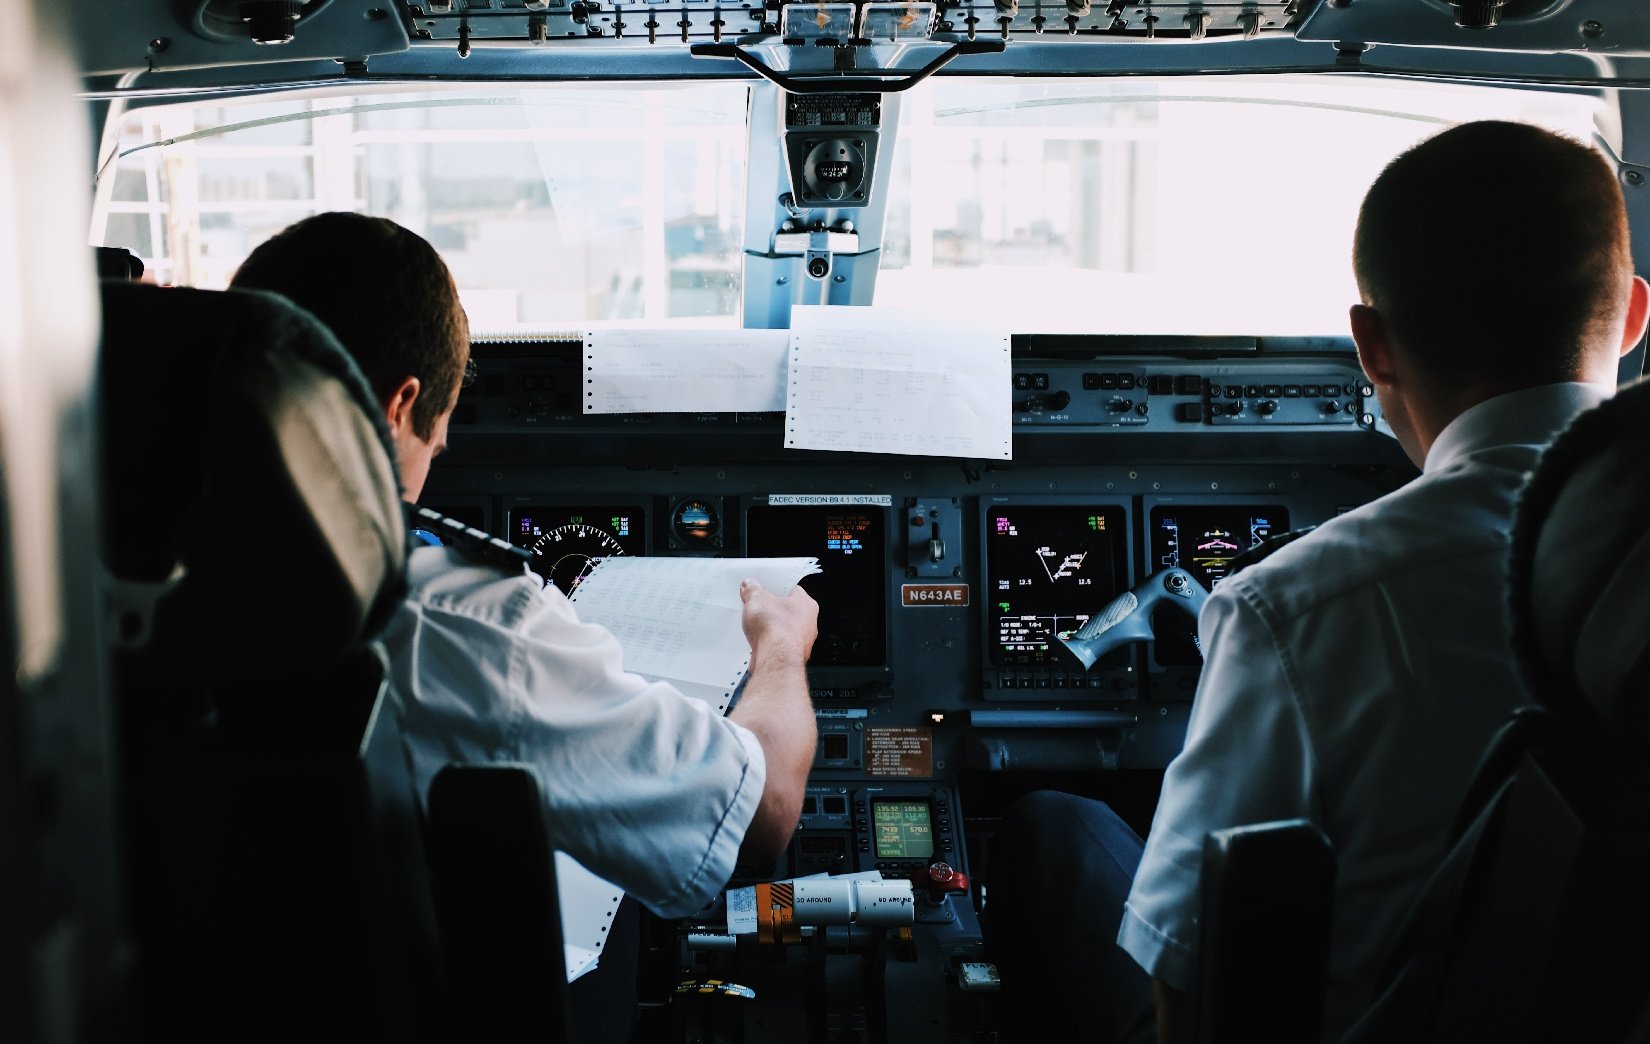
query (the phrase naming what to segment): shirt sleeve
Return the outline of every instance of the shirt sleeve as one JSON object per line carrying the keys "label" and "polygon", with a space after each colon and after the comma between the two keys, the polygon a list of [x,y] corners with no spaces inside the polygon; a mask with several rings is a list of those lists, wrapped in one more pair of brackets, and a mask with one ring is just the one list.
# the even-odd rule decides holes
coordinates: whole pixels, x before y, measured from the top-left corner
{"label": "shirt sleeve", "polygon": [[663,917],[687,916],[708,904],[728,881],[765,785],[765,759],[753,734],[669,685],[623,671],[621,646],[605,628],[580,621],[561,593],[523,582],[461,591],[462,597],[431,598],[423,605],[408,684],[418,690],[415,712],[429,719],[417,730],[442,744],[432,761],[515,762],[529,766],[539,778],[552,843],[595,874],[628,892]]}
{"label": "shirt sleeve", "polygon": [[1234,576],[1209,598],[1199,621],[1203,648],[1208,651],[1191,712],[1185,748],[1168,766],[1159,803],[1124,912],[1117,943],[1151,975],[1183,993],[1192,986],[1201,896],[1201,873],[1204,838],[1210,831],[1286,818],[1312,817],[1311,749],[1296,693],[1297,672],[1273,615],[1257,592]]}
{"label": "shirt sleeve", "polygon": [[521,730],[513,744],[540,773],[555,844],[595,873],[622,887],[662,917],[688,916],[711,901],[728,880],[765,784],[765,762],[759,742],[746,730],[668,685],[623,672],[620,644],[605,628],[579,621],[559,593],[547,592],[544,612],[533,616],[518,648],[520,684],[510,687],[520,701]]}

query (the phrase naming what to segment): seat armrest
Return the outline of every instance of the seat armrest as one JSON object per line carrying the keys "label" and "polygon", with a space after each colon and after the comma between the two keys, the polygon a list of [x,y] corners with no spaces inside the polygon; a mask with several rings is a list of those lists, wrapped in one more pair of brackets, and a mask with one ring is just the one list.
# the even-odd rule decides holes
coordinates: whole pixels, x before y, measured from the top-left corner
{"label": "seat armrest", "polygon": [[531,1039],[557,1042],[568,1041],[566,972],[553,855],[537,779],[527,767],[508,765],[448,765],[434,777],[428,801],[428,848],[443,958],[454,997],[456,1020],[481,1039]]}
{"label": "seat armrest", "polygon": [[1336,864],[1331,842],[1318,827],[1302,819],[1252,825],[1211,832],[1204,844],[1201,928],[1196,985],[1188,1002],[1188,1041],[1209,1044],[1265,1039],[1272,1044],[1315,1044],[1320,1038]]}

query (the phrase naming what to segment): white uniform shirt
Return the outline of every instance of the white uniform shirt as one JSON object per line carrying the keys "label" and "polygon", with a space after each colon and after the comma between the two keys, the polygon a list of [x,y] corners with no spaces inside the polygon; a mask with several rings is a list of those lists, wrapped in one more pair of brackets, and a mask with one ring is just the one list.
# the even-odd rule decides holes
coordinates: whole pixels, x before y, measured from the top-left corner
{"label": "white uniform shirt", "polygon": [[1208,831],[1299,816],[1314,822],[1333,840],[1338,862],[1325,1017],[1326,1039],[1335,1039],[1367,1004],[1392,936],[1419,887],[1443,855],[1450,823],[1492,734],[1526,698],[1515,677],[1504,615],[1504,565],[1515,500],[1542,447],[1574,416],[1606,398],[1608,388],[1562,383],[1503,395],[1469,409],[1442,431],[1413,483],[1326,524],[1220,584],[1199,617],[1202,647],[1208,654],[1192,708],[1185,747],[1166,772],[1162,794],[1117,940],[1149,973],[1183,992],[1193,983],[1202,845]]}
{"label": "white uniform shirt", "polygon": [[669,686],[623,672],[619,643],[605,628],[580,622],[564,595],[529,575],[502,577],[497,569],[474,565],[445,547],[415,549],[409,561],[409,595],[385,632],[391,661],[390,697],[402,713],[409,761],[422,801],[438,769],[449,763],[520,762],[537,773],[553,843],[592,872],[622,888],[663,917],[686,916],[704,907],[726,883],[764,787],[766,761],[752,733]]}

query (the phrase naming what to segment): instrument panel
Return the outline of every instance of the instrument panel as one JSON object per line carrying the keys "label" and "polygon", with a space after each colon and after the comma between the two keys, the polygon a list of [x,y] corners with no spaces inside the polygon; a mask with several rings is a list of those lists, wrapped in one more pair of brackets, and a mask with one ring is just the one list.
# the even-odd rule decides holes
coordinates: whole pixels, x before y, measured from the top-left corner
{"label": "instrument panel", "polygon": [[[1212,587],[1225,576],[1232,558],[1268,536],[1322,522],[1407,481],[1414,473],[1381,425],[1350,349],[1272,354],[1251,343],[1213,354],[1064,357],[1067,350],[1095,351],[1093,338],[1038,358],[1016,337],[1014,451],[1012,462],[783,449],[779,414],[586,415],[559,408],[556,389],[578,387],[577,351],[558,344],[476,346],[480,381],[465,395],[422,501],[532,551],[541,577],[568,592],[602,555],[813,556],[823,570],[802,582],[820,604],[820,626],[809,678],[822,732],[813,775],[821,785],[954,780],[960,772],[1079,771],[1163,768],[1179,747],[1199,665],[1194,622],[1165,609],[1154,623],[1156,640],[1112,651],[1086,670],[1059,640],[1157,569],[1176,564]],[[1233,424],[1226,392],[1252,387],[1290,405]],[[1105,404],[1120,394],[1135,400],[1128,423],[1107,422]],[[1337,409],[1317,403],[1329,388]]]}

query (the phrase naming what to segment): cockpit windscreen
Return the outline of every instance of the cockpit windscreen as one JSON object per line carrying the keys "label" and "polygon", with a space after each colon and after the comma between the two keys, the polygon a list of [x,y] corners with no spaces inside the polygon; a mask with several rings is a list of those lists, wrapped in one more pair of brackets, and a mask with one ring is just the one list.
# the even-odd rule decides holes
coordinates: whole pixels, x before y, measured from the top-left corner
{"label": "cockpit windscreen", "polygon": [[815,666],[880,666],[886,663],[887,600],[886,507],[867,504],[817,504],[781,505],[771,503],[751,505],[747,517],[747,553],[752,557],[810,556],[818,559],[822,573],[804,578],[802,585],[819,603],[818,636],[809,662]]}

